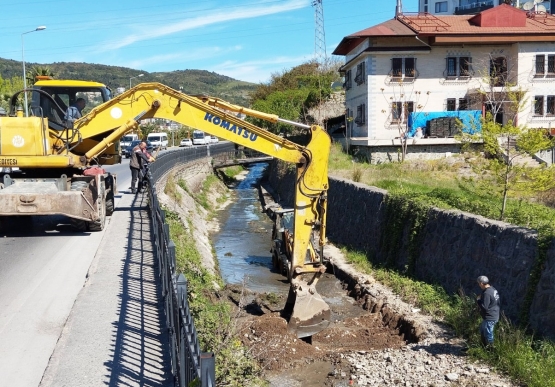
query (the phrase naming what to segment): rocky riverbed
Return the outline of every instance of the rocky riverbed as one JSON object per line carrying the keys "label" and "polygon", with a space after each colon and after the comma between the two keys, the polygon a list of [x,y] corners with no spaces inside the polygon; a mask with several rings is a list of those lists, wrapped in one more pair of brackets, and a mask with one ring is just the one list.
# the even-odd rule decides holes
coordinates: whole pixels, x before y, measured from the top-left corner
{"label": "rocky riverbed", "polygon": [[[359,273],[345,261],[340,251],[330,246],[327,250],[337,271],[341,271],[343,276],[348,275],[352,281],[350,286],[345,285],[345,293],[353,294],[352,283],[357,283],[368,294],[364,297],[358,289],[359,299],[357,303],[364,313],[355,319],[348,319],[338,326],[333,326],[313,337],[313,352],[305,351],[295,364],[290,363],[267,372],[267,378],[273,386],[303,387],[320,386],[352,386],[463,387],[514,387],[519,386],[486,365],[471,360],[464,350],[464,342],[449,329],[400,299],[396,294],[366,274]],[[378,332],[389,328],[389,339],[383,340],[384,332],[375,335],[376,341],[369,332]],[[396,341],[390,337],[394,327],[398,328]],[[332,340],[322,340],[328,334],[332,335]],[[412,328],[398,329],[407,324]],[[358,326],[359,330],[353,330],[352,326]],[[264,342],[257,342],[259,346],[264,346]]]}

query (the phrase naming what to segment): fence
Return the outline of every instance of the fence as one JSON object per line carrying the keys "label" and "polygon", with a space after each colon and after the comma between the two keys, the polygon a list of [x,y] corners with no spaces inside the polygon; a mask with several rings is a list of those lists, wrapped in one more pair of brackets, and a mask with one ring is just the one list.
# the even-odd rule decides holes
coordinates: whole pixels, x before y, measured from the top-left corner
{"label": "fence", "polygon": [[148,192],[152,226],[154,234],[154,243],[155,257],[157,258],[166,318],[166,322],[170,338],[170,345],[172,368],[176,386],[183,387],[190,387],[194,381],[196,386],[205,387],[215,387],[215,358],[213,353],[201,351],[197,334],[187,301],[187,281],[183,274],[176,274],[176,259],[175,244],[170,240],[169,226],[165,221],[165,211],[160,207],[155,187],[156,182],[172,169],[176,167],[198,159],[211,156],[222,157],[233,157],[235,150],[234,144],[228,143],[219,143],[214,145],[163,151],[150,168],[147,178],[149,185]]}

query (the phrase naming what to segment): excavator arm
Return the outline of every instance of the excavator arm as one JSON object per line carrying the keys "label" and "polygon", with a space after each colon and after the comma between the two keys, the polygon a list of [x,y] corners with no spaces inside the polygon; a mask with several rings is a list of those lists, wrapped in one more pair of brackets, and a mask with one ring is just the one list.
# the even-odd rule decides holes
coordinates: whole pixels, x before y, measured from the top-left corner
{"label": "excavator arm", "polygon": [[[329,135],[319,125],[307,126],[280,119],[276,116],[238,106],[210,97],[195,97],[184,94],[158,83],[147,83],[139,85],[95,109],[76,123],[76,127],[85,139],[109,124],[118,127],[105,141],[86,153],[87,158],[95,157],[123,134],[136,126],[140,119],[161,118],[177,122],[296,165],[297,171],[295,189],[293,250],[290,271],[290,290],[285,311],[289,316],[289,329],[301,337],[311,336],[328,326],[330,319],[330,310],[316,290],[316,284],[326,268],[322,261],[325,241],[328,180],[328,160],[331,142]],[[258,118],[274,123],[280,121],[303,127],[310,131],[311,139],[306,146],[302,146],[245,121],[238,117],[243,115]],[[314,254],[312,240],[316,230],[319,254]],[[135,118],[126,121],[126,116]]]}
{"label": "excavator arm", "polygon": [[[45,134],[39,118],[19,118],[23,120],[35,120],[37,136],[50,137],[52,146],[24,160],[20,158],[19,165],[25,167],[26,163],[45,168],[65,168],[85,168],[93,164],[101,164],[105,160],[120,160],[115,144],[127,133],[137,128],[142,119],[157,118],[170,120],[193,128],[296,165],[297,171],[295,189],[293,251],[289,273],[291,286],[286,307],[289,315],[289,328],[300,337],[310,336],[327,327],[330,319],[330,309],[317,292],[315,286],[325,269],[323,262],[323,247],[325,243],[328,178],[328,160],[331,142],[329,135],[319,125],[308,126],[281,119],[277,116],[234,105],[218,99],[202,96],[190,96],[158,83],[143,83],[96,107],[74,123],[73,127],[61,132]],[[310,130],[311,139],[306,146],[302,146],[272,133],[240,118],[245,115],[273,122],[284,122]],[[318,240],[314,242],[314,235],[318,235]]]}

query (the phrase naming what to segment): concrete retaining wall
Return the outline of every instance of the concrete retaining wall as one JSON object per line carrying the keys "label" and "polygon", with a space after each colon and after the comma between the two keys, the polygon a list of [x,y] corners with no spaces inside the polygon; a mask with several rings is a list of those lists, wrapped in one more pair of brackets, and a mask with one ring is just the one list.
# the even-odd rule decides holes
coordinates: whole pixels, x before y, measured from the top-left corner
{"label": "concrete retaining wall", "polygon": [[[427,221],[422,230],[419,246],[414,262],[414,272],[417,278],[432,283],[438,283],[451,293],[456,293],[461,287],[467,295],[477,294],[480,290],[475,283],[478,275],[487,275],[502,297],[502,305],[505,315],[515,322],[523,315],[530,277],[538,256],[537,236],[535,231],[461,212],[431,209]],[[386,241],[388,236],[384,234],[386,228],[386,191],[345,180],[331,178],[330,182],[327,230],[328,239],[333,243],[344,245],[354,249],[364,251],[376,262],[385,263],[387,259],[399,269],[404,270],[408,264],[409,250],[408,239],[410,224],[404,226],[396,255],[392,263]],[[548,258],[530,308],[530,324],[537,332],[555,338],[555,242],[548,251]],[[270,183],[279,194],[284,204],[291,206],[293,202],[294,171],[289,170],[270,174]]]}

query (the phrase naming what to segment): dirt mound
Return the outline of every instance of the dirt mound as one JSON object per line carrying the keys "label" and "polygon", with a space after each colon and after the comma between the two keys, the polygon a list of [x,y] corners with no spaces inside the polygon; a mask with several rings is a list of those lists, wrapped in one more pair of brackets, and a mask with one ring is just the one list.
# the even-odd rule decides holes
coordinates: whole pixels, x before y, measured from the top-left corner
{"label": "dirt mound", "polygon": [[[286,320],[274,311],[260,316],[248,315],[242,321],[240,333],[244,345],[248,347],[250,352],[265,370],[274,372],[297,367],[323,360],[330,360],[342,353],[347,353],[353,351],[367,351],[388,348],[400,348],[406,345],[402,335],[398,331],[385,326],[379,314],[368,314],[356,317],[348,317],[334,322],[326,329],[313,336],[309,342],[297,338],[295,334],[288,331]],[[254,295],[256,301],[264,297]],[[244,309],[252,310],[252,307]]]}
{"label": "dirt mound", "polygon": [[321,358],[324,354],[319,350],[313,346],[297,338],[295,334],[288,332],[287,327],[287,322],[282,318],[276,315],[262,315],[264,316],[255,317],[249,321],[244,323],[241,331],[242,341],[264,369],[272,371],[290,368],[295,366],[300,360],[304,361],[308,358],[314,359]]}

